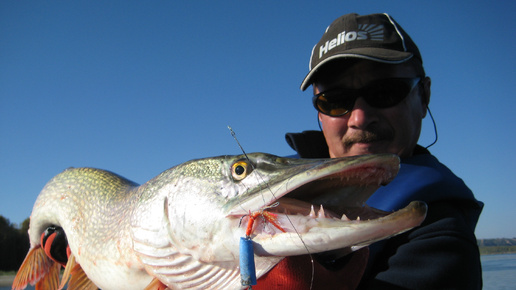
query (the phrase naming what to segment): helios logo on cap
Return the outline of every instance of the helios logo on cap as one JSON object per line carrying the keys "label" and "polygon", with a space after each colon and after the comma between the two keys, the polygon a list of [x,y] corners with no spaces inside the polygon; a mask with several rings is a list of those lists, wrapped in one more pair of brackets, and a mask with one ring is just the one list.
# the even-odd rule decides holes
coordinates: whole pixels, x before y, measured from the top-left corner
{"label": "helios logo on cap", "polygon": [[337,37],[327,41],[319,47],[319,58],[320,58],[329,51],[337,47],[342,44],[354,41],[366,40],[377,41],[384,41],[384,26],[375,24],[359,24],[358,31],[343,31],[337,35]]}

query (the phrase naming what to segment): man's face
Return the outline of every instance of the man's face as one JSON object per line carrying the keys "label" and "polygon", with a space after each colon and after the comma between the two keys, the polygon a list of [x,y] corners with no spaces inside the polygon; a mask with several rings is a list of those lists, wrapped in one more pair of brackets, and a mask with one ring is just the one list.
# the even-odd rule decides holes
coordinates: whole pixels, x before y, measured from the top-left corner
{"label": "man's face", "polygon": [[[330,158],[378,153],[393,153],[403,157],[408,157],[412,155],[420,134],[422,120],[426,114],[426,109],[430,95],[430,79],[425,77],[409,94],[405,99],[395,106],[387,108],[375,108],[371,106],[361,97],[357,99],[352,110],[343,116],[333,117],[319,113],[324,135],[329,148]],[[345,70],[330,74],[323,71],[317,81],[313,85],[315,94],[335,89],[359,89],[374,81],[391,78],[412,78],[417,77],[415,69],[408,64],[396,65],[390,65],[367,61],[359,61],[346,68]]]}

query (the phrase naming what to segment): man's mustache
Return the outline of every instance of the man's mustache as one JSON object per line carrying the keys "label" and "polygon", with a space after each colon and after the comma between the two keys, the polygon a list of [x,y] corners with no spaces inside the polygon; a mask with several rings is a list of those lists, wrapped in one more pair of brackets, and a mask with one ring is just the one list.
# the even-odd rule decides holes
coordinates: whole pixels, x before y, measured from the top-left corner
{"label": "man's mustache", "polygon": [[370,130],[359,131],[350,136],[344,137],[343,142],[344,146],[349,147],[356,143],[370,143],[378,141],[392,140],[394,136],[392,132],[389,130],[368,129]]}

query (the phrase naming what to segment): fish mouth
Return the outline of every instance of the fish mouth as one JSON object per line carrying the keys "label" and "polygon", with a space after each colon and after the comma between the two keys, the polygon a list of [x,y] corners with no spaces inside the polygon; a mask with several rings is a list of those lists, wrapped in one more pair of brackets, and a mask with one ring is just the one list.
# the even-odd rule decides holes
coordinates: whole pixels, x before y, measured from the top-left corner
{"label": "fish mouth", "polygon": [[307,216],[311,218],[326,218],[339,219],[347,221],[354,220],[366,220],[378,218],[388,215],[390,213],[367,206],[366,201],[381,185],[386,185],[395,175],[390,169],[383,166],[372,166],[368,164],[347,169],[334,175],[326,176],[302,185],[292,191],[288,192],[280,198],[273,204],[268,206],[267,210],[278,214],[291,215],[300,215]]}
{"label": "fish mouth", "polygon": [[[246,213],[232,213],[233,217],[238,217],[240,226],[247,225],[251,213],[258,213],[253,226],[250,237],[255,243],[255,251],[259,256],[306,254],[307,246],[312,253],[350,247],[354,250],[374,242],[406,231],[420,224],[426,216],[426,203],[414,201],[405,208],[393,213],[379,210],[366,205],[366,201],[380,186],[388,184],[396,176],[399,169],[399,159],[396,155],[383,154],[315,161],[308,168],[302,166],[282,183],[272,184],[254,199],[255,204],[248,199],[245,203],[248,208],[255,208]],[[267,218],[262,214],[267,211]],[[298,243],[302,240],[302,246]]]}

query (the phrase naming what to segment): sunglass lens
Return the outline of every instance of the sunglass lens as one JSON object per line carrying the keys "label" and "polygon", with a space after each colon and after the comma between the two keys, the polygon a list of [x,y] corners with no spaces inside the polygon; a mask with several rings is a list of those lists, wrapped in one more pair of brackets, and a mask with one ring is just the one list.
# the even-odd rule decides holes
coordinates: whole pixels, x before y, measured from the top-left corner
{"label": "sunglass lens", "polygon": [[315,105],[318,110],[323,113],[332,116],[338,116],[343,115],[353,108],[354,100],[340,96],[331,97],[324,94],[320,94],[322,95],[318,95],[315,101]]}
{"label": "sunglass lens", "polygon": [[402,101],[409,93],[411,89],[410,85],[403,81],[395,81],[391,80],[388,82],[379,83],[369,87],[370,88],[368,92],[364,94],[365,98],[369,105],[378,108],[387,108],[396,105]]}

